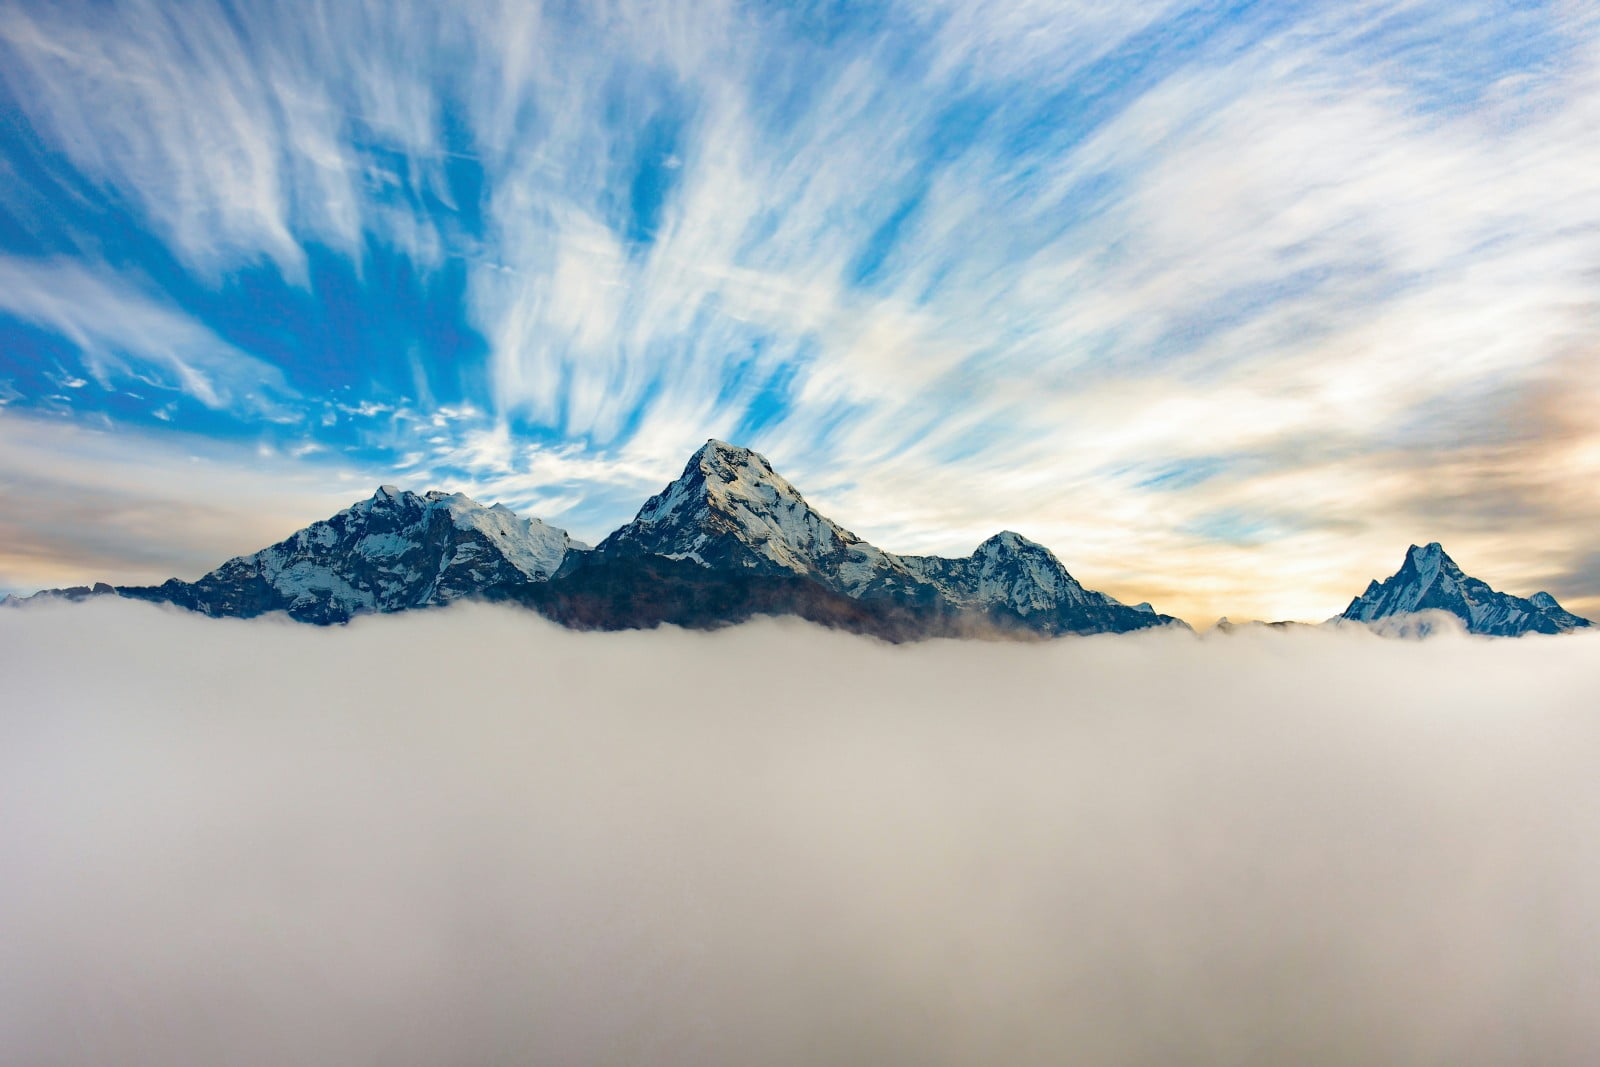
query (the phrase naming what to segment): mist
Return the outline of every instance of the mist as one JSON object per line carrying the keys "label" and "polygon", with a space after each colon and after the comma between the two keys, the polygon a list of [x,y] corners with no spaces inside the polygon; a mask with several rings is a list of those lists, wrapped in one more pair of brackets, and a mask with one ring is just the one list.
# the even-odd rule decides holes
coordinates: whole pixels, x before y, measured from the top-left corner
{"label": "mist", "polygon": [[1160,632],[1023,645],[941,641],[899,646],[774,620],[719,633],[572,634],[519,611],[470,605],[317,629],[270,620],[214,620],[140,603],[106,600],[0,612],[0,915],[0,1062],[38,1064],[592,1064],[1424,1064],[1590,1063],[1600,1054],[1600,721],[1600,637],[1387,640],[1359,631]]}

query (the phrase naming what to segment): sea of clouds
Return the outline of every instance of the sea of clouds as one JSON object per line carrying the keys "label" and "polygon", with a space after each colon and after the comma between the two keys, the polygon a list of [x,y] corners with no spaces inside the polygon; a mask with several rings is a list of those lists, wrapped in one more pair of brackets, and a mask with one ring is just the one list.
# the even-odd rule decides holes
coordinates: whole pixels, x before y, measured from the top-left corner
{"label": "sea of clouds", "polygon": [[1151,633],[1030,645],[936,642],[897,647],[783,621],[715,633],[573,634],[516,611],[468,606],[318,629],[273,621],[213,620],[136,602],[98,601],[0,612],[0,1062],[25,1064],[1427,1064],[1596,1063],[1600,1043],[1600,637],[1386,640],[1358,631]]}

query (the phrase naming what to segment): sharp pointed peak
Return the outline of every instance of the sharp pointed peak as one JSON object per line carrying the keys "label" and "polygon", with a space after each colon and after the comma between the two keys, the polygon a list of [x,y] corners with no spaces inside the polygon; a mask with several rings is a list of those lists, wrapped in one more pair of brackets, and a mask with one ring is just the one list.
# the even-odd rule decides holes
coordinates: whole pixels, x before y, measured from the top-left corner
{"label": "sharp pointed peak", "polygon": [[765,456],[751,449],[716,439],[708,439],[706,443],[691,456],[678,483],[704,482],[708,486],[746,487],[767,486],[785,497],[799,497],[798,491],[778,473]]}
{"label": "sharp pointed peak", "polygon": [[766,457],[749,448],[713,438],[708,440],[690,457],[686,471],[731,471],[751,467],[770,473],[774,470]]}
{"label": "sharp pointed peak", "polygon": [[1463,573],[1459,566],[1438,541],[1432,541],[1423,546],[1411,545],[1408,549],[1402,571],[1408,566],[1426,581],[1430,582],[1441,573],[1459,578]]}

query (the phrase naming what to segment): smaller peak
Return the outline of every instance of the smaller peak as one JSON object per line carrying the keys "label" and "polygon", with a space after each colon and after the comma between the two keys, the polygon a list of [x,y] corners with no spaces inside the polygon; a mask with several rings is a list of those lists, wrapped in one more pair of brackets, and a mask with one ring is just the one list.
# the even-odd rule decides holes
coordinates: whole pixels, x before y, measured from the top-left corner
{"label": "smaller peak", "polygon": [[357,504],[356,509],[362,512],[369,512],[373,509],[384,509],[403,504],[408,500],[418,499],[412,493],[400,489],[394,485],[384,484],[379,487],[370,498]]}
{"label": "smaller peak", "polygon": [[987,539],[977,547],[979,552],[987,552],[1002,551],[1006,552],[1029,551],[1047,551],[1043,546],[1014,531],[1004,530]]}
{"label": "smaller peak", "polygon": [[1532,603],[1544,610],[1562,610],[1559,604],[1551,594],[1545,591],[1540,591],[1535,593],[1529,598]]}
{"label": "smaller peak", "polygon": [[1155,610],[1150,602],[1145,601],[1133,606],[1133,610],[1151,614],[1156,614]]}
{"label": "smaller peak", "polygon": [[474,499],[462,492],[450,492],[438,490],[432,490],[425,494],[424,499],[432,504],[443,504],[450,508],[469,509],[480,509],[480,505]]}
{"label": "smaller peak", "polygon": [[1431,580],[1432,576],[1442,571],[1447,574],[1452,574],[1460,570],[1456,563],[1445,551],[1439,542],[1434,541],[1422,546],[1413,545],[1408,549],[1406,560],[1416,570]]}

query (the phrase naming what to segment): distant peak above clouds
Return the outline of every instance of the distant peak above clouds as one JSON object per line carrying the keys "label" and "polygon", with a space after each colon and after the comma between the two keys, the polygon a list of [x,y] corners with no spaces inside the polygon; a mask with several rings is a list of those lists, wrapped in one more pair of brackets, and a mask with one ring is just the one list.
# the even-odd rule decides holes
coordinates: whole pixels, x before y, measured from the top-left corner
{"label": "distant peak above clouds", "polygon": [[1369,622],[1433,610],[1443,611],[1460,618],[1470,633],[1495,636],[1516,636],[1527,633],[1560,633],[1590,626],[1590,622],[1563,609],[1550,593],[1540,592],[1527,599],[1496,591],[1481,580],[1467,575],[1436,541],[1423,546],[1411,545],[1397,573],[1380,583],[1375,580],[1345,610],[1339,618]]}

